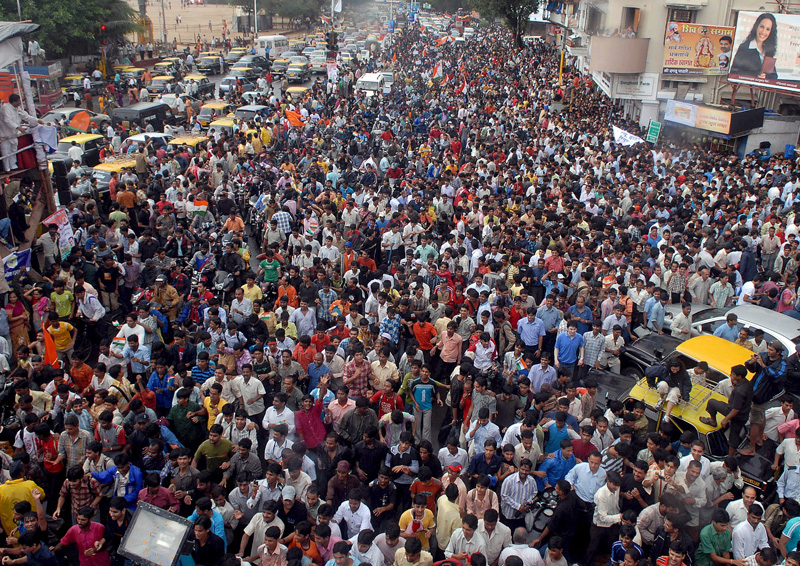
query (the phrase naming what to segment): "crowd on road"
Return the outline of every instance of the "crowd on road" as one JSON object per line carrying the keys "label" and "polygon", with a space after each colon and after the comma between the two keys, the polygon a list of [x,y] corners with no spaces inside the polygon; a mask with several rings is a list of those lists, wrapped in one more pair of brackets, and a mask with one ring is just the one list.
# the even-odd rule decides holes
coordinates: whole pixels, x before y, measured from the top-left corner
{"label": "crowd on road", "polygon": [[[56,224],[36,241],[43,249],[42,283],[24,270],[11,281],[0,323],[1,345],[12,394],[3,397],[17,421],[2,430],[13,439],[14,457],[1,452],[0,519],[5,536],[2,564],[58,564],[64,557],[83,566],[130,564],[117,549],[141,501],[192,520],[191,551],[181,561],[203,565],[250,563],[266,566],[429,566],[438,559],[475,566],[591,566],[610,553],[610,565],[703,566],[800,566],[800,446],[791,394],[773,411],[765,403],[800,376],[796,352],[740,334],[734,319],[718,335],[757,352],[752,361],[731,371],[728,403],[710,406],[712,423],[730,430],[731,455],[711,462],[702,439],[663,423],[655,433],[644,404],[599,400],[596,370],[618,372],[627,344],[645,332],[689,338],[692,306],[754,303],[778,316],[797,316],[797,163],[779,156],[763,161],[673,145],[621,147],[614,143],[611,124],[635,133],[638,128],[568,64],[559,76],[559,53],[543,41],[513,49],[507,31],[483,27],[464,47],[436,39],[416,26],[397,35],[391,47],[333,81],[318,82],[300,99],[278,92],[262,97],[270,116],[237,121],[232,134],[218,132],[205,143],[170,150],[150,140],[135,152],[135,168],[111,179],[109,203],[85,195],[65,208],[75,228],[75,245],[63,262]],[[739,462],[766,439],[776,442],[777,500],[773,503],[744,481]],[[685,367],[670,365],[651,377],[669,411],[688,397]],[[388,92],[366,97],[353,83],[366,69],[391,69],[396,79]],[[532,525],[537,495],[554,491],[556,504],[543,531]],[[751,447],[735,452],[745,435],[749,416]]]}

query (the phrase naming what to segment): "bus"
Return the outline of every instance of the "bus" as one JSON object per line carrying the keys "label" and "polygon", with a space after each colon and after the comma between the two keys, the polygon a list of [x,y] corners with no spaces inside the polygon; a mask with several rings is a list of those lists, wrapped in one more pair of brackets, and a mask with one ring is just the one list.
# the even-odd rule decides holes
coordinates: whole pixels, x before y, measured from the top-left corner
{"label": "bus", "polygon": [[[57,79],[63,74],[61,63],[55,63],[44,67],[23,67],[30,74],[31,92],[38,115],[42,116],[50,111],[65,106],[65,97]],[[10,94],[15,93],[22,95],[22,90],[17,83],[17,75],[4,70],[0,75],[0,101],[7,101]]]}
{"label": "bus", "polygon": [[265,56],[272,60],[273,60],[289,49],[289,42],[285,36],[277,35],[272,35],[270,36],[260,36],[257,40],[257,54]]}

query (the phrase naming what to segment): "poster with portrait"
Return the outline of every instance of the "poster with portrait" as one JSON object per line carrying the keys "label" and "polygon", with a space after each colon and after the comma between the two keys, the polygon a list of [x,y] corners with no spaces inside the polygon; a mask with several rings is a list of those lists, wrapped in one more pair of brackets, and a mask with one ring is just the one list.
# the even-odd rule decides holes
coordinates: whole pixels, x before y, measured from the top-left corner
{"label": "poster with portrait", "polygon": [[800,93],[800,53],[797,46],[800,45],[800,15],[766,13],[741,11],[738,15],[734,41],[733,54],[728,78],[730,82],[773,88],[791,92]]}
{"label": "poster with portrait", "polygon": [[45,219],[42,223],[45,227],[51,224],[58,224],[58,230],[60,249],[62,260],[67,258],[70,254],[75,242],[73,228],[69,220],[66,209],[61,209]]}
{"label": "poster with portrait", "polygon": [[734,39],[734,27],[690,23],[668,22],[665,36],[663,73],[671,75],[724,75],[728,72]]}

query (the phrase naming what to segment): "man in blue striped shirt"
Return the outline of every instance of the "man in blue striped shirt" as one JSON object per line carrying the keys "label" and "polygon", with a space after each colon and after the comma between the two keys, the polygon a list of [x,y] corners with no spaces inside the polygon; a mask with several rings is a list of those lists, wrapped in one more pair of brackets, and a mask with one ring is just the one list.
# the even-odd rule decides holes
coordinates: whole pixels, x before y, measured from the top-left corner
{"label": "man in blue striped shirt", "polygon": [[537,493],[537,487],[534,478],[530,476],[533,466],[529,459],[525,458],[521,460],[518,472],[510,475],[502,482],[501,495],[501,511],[504,518],[504,522],[512,531],[519,527],[525,527],[525,515],[530,509],[529,504]]}

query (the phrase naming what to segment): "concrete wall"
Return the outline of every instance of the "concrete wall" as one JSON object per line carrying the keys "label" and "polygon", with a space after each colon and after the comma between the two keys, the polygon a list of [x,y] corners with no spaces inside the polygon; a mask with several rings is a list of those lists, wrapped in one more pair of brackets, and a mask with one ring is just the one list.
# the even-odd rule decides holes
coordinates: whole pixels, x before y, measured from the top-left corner
{"label": "concrete wall", "polygon": [[788,144],[797,146],[800,133],[800,117],[769,116],[765,116],[764,121],[764,126],[752,131],[747,137],[743,153],[740,146],[739,154],[747,154],[759,147],[760,142],[768,140],[771,144],[771,154],[783,154],[786,145]]}

